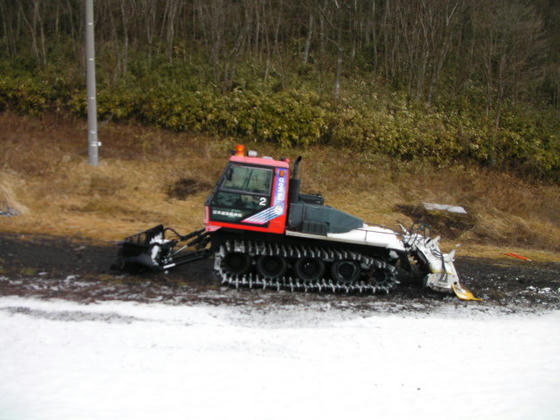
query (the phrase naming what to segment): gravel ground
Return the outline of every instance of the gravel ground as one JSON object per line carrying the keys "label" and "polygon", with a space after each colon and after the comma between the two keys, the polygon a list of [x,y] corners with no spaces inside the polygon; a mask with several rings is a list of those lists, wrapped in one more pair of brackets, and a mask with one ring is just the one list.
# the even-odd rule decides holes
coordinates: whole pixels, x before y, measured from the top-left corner
{"label": "gravel ground", "polygon": [[87,242],[71,241],[58,238],[7,234],[0,234],[0,296],[24,296],[61,299],[85,303],[114,300],[176,304],[194,304],[199,302],[218,305],[251,306],[265,310],[276,306],[303,305],[310,302],[323,304],[325,309],[338,308],[368,312],[398,312],[404,310],[426,312],[446,306],[468,307],[475,312],[499,311],[505,313],[528,312],[540,312],[560,309],[560,263],[538,263],[513,260],[489,260],[460,257],[456,259],[456,267],[464,283],[479,297],[483,298],[483,302],[461,302],[453,296],[440,294],[423,288],[417,283],[404,282],[389,295],[355,296],[309,293],[297,293],[256,290],[237,290],[221,286],[212,274],[212,260],[199,261],[179,268],[169,273],[147,273],[136,275],[113,273],[110,268],[116,254],[116,244],[95,245]]}

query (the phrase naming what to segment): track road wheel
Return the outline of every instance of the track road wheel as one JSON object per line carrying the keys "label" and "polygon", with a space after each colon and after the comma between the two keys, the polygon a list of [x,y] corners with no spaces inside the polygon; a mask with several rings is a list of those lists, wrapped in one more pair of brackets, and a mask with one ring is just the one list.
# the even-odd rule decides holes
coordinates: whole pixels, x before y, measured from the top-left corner
{"label": "track road wheel", "polygon": [[223,270],[231,274],[242,274],[248,271],[251,264],[251,261],[249,256],[243,253],[235,252],[231,252],[226,255],[223,259],[222,264]]}
{"label": "track road wheel", "polygon": [[331,273],[334,279],[338,281],[346,283],[350,283],[354,282],[358,279],[359,271],[359,267],[357,263],[353,261],[337,261],[332,264],[331,269]]}
{"label": "track road wheel", "polygon": [[394,281],[393,277],[392,272],[388,270],[378,266],[377,269],[373,268],[372,269],[369,274],[370,281],[379,289],[384,290],[387,292],[394,286]]}
{"label": "track road wheel", "polygon": [[325,271],[325,265],[323,261],[317,258],[301,258],[296,261],[294,268],[298,278],[304,281],[311,282],[317,281],[322,278]]}
{"label": "track road wheel", "polygon": [[260,257],[257,261],[257,269],[258,273],[267,278],[271,279],[275,279],[282,276],[286,272],[287,266],[287,262],[283,257],[276,255],[266,255]]}

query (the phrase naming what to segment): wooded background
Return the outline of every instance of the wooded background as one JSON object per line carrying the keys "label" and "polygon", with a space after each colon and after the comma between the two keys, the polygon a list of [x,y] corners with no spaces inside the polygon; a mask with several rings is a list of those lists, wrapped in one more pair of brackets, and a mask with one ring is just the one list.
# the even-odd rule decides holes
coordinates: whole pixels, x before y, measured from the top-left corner
{"label": "wooded background", "polygon": [[[102,118],[132,118],[172,128],[254,137],[263,140],[309,144],[317,141],[374,146],[387,141],[380,151],[405,156],[430,155],[431,142],[410,150],[402,150],[401,143],[431,130],[441,122],[446,127],[436,130],[434,145],[446,143],[447,136],[463,138],[434,154],[465,157],[492,164],[514,160],[513,167],[526,166],[540,174],[559,174],[560,160],[547,154],[559,152],[560,70],[560,0],[95,0],[95,29]],[[84,0],[0,0],[0,69],[5,75],[3,86],[0,81],[0,107],[21,110],[72,106],[82,112],[85,102],[72,96],[84,78]],[[278,126],[307,114],[293,133],[280,133],[281,128],[265,125],[275,114]],[[409,128],[418,126],[418,121],[432,121],[420,131],[409,133],[401,127],[408,113],[416,113]],[[182,108],[196,107],[213,117],[196,115],[183,121]],[[396,134],[379,124],[367,125],[375,119],[395,119]],[[150,89],[155,100],[147,111],[145,92],[142,107],[136,94]],[[195,92],[198,99],[172,100],[180,92]],[[345,116],[341,122],[324,117],[330,111]],[[259,115],[247,114],[252,107],[262,108]],[[172,98],[164,105],[156,94]],[[291,107],[301,116],[288,116]],[[156,108],[168,117],[155,116]],[[367,115],[375,109],[384,115]],[[232,109],[235,99],[241,104]]]}

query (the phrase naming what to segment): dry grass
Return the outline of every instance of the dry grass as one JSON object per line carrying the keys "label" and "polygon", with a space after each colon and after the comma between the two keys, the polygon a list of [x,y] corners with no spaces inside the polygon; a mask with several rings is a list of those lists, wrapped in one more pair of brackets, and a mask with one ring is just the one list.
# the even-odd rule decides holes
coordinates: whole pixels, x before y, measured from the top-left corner
{"label": "dry grass", "polygon": [[18,176],[10,171],[0,172],[0,210],[7,212],[13,212],[24,215],[29,213],[29,209],[17,199],[14,189],[20,187],[23,182]]}
{"label": "dry grass", "polygon": [[[80,120],[62,120],[55,116],[46,116],[41,119],[2,113],[0,117],[0,145],[0,208],[9,206],[22,212],[21,216],[0,218],[0,231],[60,235],[106,241],[116,240],[159,223],[170,225],[185,233],[202,225],[205,198],[221,172],[235,141],[231,139],[217,139],[133,125],[110,124],[100,128],[100,164],[96,169],[87,164],[86,124]],[[303,155],[302,174],[304,192],[322,192],[329,204],[357,215],[369,222],[397,228],[397,221],[409,226],[414,220],[402,210],[430,202],[463,205],[468,211],[474,223],[445,245],[462,244],[463,254],[499,256],[508,251],[517,252],[535,259],[559,260],[560,242],[559,196],[560,187],[531,183],[510,175],[474,167],[456,166],[437,168],[427,164],[391,161],[381,156],[372,156],[326,147],[316,147],[305,150],[280,150],[272,145],[252,145],[247,146],[274,157]]]}

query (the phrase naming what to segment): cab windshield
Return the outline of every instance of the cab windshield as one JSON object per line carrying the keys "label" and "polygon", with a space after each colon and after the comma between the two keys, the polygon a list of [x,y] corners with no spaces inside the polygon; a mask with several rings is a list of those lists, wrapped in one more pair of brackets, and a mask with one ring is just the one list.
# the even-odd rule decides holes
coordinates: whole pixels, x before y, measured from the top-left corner
{"label": "cab windshield", "polygon": [[[272,188],[273,176],[273,168],[254,167],[239,165],[230,165],[226,170],[225,174],[218,190],[215,194],[212,200],[212,205],[219,211],[223,211],[220,209],[234,209],[241,212],[238,216],[243,218],[249,215],[264,209],[270,205],[270,197]],[[218,220],[224,218],[230,221],[230,215],[222,215],[214,212],[213,216]]]}
{"label": "cab windshield", "polygon": [[222,184],[220,190],[224,190],[241,192],[259,195],[264,195],[269,196],[272,183],[273,173],[271,168],[263,168],[232,165],[227,170],[226,175]]}

